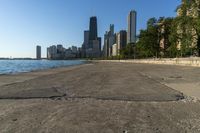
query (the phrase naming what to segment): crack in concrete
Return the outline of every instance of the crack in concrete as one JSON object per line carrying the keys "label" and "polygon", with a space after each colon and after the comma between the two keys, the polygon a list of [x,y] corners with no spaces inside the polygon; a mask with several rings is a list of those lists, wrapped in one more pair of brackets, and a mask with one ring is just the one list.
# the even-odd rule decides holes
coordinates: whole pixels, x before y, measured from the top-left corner
{"label": "crack in concrete", "polygon": [[160,84],[165,86],[169,89],[170,89],[175,92],[180,93],[175,95],[177,99],[177,100],[181,100],[185,99],[186,96],[181,92],[172,88],[165,84],[155,79],[154,79],[150,76],[142,72],[136,71],[142,76],[147,77],[147,78],[152,80]]}
{"label": "crack in concrete", "polygon": [[43,97],[0,97],[0,100],[25,100],[38,99],[42,99],[59,100],[77,100],[75,99],[82,100],[86,100],[86,99],[90,100],[94,100],[109,101],[114,101],[131,102],[170,102],[179,101],[184,99],[184,96],[180,95],[176,95],[177,97],[177,99],[175,100],[158,100],[160,99],[156,100],[147,100],[130,98],[122,97],[124,98],[120,97],[100,97],[84,96],[68,96],[65,94],[61,96],[57,96]]}

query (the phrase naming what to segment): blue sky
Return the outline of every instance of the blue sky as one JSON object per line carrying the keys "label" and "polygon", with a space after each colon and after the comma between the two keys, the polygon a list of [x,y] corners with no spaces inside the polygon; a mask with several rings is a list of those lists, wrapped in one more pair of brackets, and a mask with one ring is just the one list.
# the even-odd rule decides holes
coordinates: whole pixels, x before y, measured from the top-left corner
{"label": "blue sky", "polygon": [[98,17],[98,30],[99,36],[103,37],[105,31],[109,28],[109,24],[115,24],[115,31],[117,32],[122,29],[127,29],[127,16],[129,11],[133,9],[137,11],[138,14],[137,19],[137,30],[139,35],[139,30],[146,27],[146,22],[149,18],[154,17],[159,17],[163,16],[170,17],[176,16],[175,8],[179,5],[181,0],[0,0],[0,57],[35,57],[35,49],[36,45],[42,45],[42,54],[44,58],[46,55],[46,48],[51,45],[59,44],[63,44],[64,48],[72,45],[81,46],[83,39],[83,31],[88,29],[89,23],[89,17],[94,15]]}

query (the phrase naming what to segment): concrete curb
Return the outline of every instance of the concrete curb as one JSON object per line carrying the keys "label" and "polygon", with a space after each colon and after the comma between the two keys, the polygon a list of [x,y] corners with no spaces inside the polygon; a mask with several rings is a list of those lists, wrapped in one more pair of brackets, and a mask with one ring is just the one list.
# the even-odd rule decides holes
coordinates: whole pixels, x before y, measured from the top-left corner
{"label": "concrete curb", "polygon": [[152,64],[160,64],[173,65],[188,66],[200,67],[200,58],[176,58],[172,59],[167,58],[163,59],[144,59],[128,60],[100,60],[97,62],[116,62],[131,63],[137,63]]}

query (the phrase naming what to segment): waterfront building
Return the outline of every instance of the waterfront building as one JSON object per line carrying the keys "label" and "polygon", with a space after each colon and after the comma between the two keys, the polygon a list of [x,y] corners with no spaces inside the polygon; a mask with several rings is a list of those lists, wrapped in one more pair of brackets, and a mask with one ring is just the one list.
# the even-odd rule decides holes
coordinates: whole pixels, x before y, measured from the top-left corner
{"label": "waterfront building", "polygon": [[127,43],[130,43],[135,44],[136,42],[136,29],[137,15],[136,11],[132,10],[132,12],[131,10],[128,16],[128,26],[127,39]]}
{"label": "waterfront building", "polygon": [[56,59],[57,57],[57,47],[54,45],[47,48],[47,59]]}
{"label": "waterfront building", "polygon": [[59,44],[57,46],[57,53],[62,54],[64,51],[63,45]]}
{"label": "waterfront building", "polygon": [[36,46],[36,59],[39,60],[41,59],[41,46]]}
{"label": "waterfront building", "polygon": [[60,59],[64,59],[65,58],[64,54],[65,56],[65,47],[64,49],[63,45],[59,44],[57,46],[57,53],[56,58]]}
{"label": "waterfront building", "polygon": [[73,46],[71,47],[72,53],[77,53],[78,52],[78,48],[75,46]]}
{"label": "waterfront building", "polygon": [[54,45],[47,48],[47,59],[54,60],[60,60],[67,59],[71,59],[79,57],[78,55],[80,55],[80,51],[79,53],[80,48],[78,48],[75,46],[70,47],[66,49],[67,48],[65,48],[60,44],[56,46]]}
{"label": "waterfront building", "polygon": [[69,48],[65,50],[65,52],[64,56],[65,54],[64,59],[72,59],[77,57],[77,53],[74,53],[72,50],[72,48]]}

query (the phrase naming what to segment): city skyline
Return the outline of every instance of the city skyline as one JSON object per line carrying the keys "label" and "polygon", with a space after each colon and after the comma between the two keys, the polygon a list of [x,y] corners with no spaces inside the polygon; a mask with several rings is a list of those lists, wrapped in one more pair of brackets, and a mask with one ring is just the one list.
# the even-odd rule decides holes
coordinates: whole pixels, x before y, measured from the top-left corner
{"label": "city skyline", "polygon": [[[114,24],[116,32],[118,32],[121,30],[127,30],[127,16],[130,10],[136,10],[138,15],[137,28],[137,35],[139,32],[139,30],[145,28],[146,22],[150,17],[159,17],[163,16],[170,17],[176,16],[175,8],[180,4],[180,0],[176,1],[172,0],[167,1],[161,0],[154,0],[154,4],[150,2],[144,0],[140,1],[135,0],[128,0],[125,2],[117,2],[112,0],[106,5],[104,0],[100,2],[92,2],[92,0],[86,0],[84,4],[79,6],[75,8],[75,5],[79,2],[78,0],[72,1],[59,0],[58,2],[52,1],[46,1],[42,2],[37,0],[27,2],[23,0],[16,2],[12,0],[6,1],[0,1],[0,17],[2,21],[0,23],[0,37],[1,35],[0,44],[0,57],[35,57],[35,46],[39,44],[42,48],[42,57],[46,57],[46,48],[49,46],[59,44],[63,44],[63,46],[68,47],[74,45],[81,47],[83,40],[83,32],[88,26],[88,18],[91,16],[97,16],[98,20],[99,37],[103,37],[104,34],[110,24]],[[116,5],[115,8],[110,7],[109,3],[113,3],[114,1]],[[156,11],[155,7],[158,7],[159,12]],[[51,15],[44,16],[50,13]],[[102,12],[102,8],[104,9]]]}

